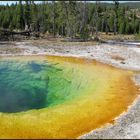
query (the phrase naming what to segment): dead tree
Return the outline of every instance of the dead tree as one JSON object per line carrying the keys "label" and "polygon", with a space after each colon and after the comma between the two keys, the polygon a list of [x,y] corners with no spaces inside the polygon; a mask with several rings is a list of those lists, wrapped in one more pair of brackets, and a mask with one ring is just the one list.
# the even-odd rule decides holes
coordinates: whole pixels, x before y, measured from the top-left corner
{"label": "dead tree", "polygon": [[99,16],[98,11],[99,1],[96,1],[95,13],[96,25],[95,40],[99,40],[98,35],[98,20]]}
{"label": "dead tree", "polygon": [[114,35],[118,34],[117,33],[118,27],[118,10],[119,4],[118,0],[114,0]]}
{"label": "dead tree", "polygon": [[52,1],[53,7],[53,37],[57,36],[56,35],[56,28],[55,21],[56,23],[55,18],[55,9],[56,11],[55,4],[55,0]]}

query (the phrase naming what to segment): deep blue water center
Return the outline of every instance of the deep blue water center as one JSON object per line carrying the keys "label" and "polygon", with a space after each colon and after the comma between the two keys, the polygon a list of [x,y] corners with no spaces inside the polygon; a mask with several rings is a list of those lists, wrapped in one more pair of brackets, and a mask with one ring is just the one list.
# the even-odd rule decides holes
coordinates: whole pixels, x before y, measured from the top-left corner
{"label": "deep blue water center", "polygon": [[0,112],[16,112],[25,111],[31,109],[39,109],[47,106],[48,105],[47,100],[48,89],[49,79],[49,75],[52,71],[57,72],[57,69],[45,62],[46,63],[38,63],[33,61],[27,62],[9,61],[0,61]]}

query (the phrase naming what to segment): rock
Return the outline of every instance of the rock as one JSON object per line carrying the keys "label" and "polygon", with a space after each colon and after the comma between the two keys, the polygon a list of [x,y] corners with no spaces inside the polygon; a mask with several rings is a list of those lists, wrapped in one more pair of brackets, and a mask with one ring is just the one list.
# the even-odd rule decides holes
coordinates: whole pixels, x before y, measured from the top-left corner
{"label": "rock", "polygon": [[121,64],[125,64],[125,62],[123,61],[121,61]]}

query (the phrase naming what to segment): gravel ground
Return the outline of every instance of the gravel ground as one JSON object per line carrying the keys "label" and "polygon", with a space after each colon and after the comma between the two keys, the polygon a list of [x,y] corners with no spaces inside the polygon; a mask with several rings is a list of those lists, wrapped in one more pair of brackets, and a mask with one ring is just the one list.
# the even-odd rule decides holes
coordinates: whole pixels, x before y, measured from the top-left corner
{"label": "gravel ground", "polygon": [[[67,56],[84,57],[92,59],[95,59],[101,62],[113,65],[113,66],[118,67],[123,69],[127,69],[136,71],[140,71],[140,48],[136,46],[132,47],[130,47],[119,45],[100,44],[92,46],[71,46],[51,45],[45,44],[41,46],[37,45],[32,45],[31,43],[21,42],[17,43],[16,42],[16,47],[21,49],[22,51],[23,49],[22,53],[17,53],[17,55],[31,55],[29,54],[38,55],[47,55],[45,54],[52,55],[63,55]],[[14,55],[16,55],[15,53]]]}
{"label": "gravel ground", "polygon": [[[135,45],[133,46],[120,45],[98,44],[89,46],[85,45],[75,45],[71,46],[67,45],[54,45],[50,43],[39,44],[39,42],[36,44],[32,44],[32,42],[18,42],[11,46],[19,51],[13,51],[13,49],[10,53],[10,48],[6,53],[2,53],[3,49],[3,45],[0,44],[0,56],[19,55],[59,55],[66,56],[83,57],[91,59],[95,59],[99,61],[119,68],[136,71],[136,75],[132,78],[135,80],[135,83],[140,85],[140,47]],[[99,128],[88,133],[78,138],[85,139],[113,139],[136,138],[140,138],[140,97],[138,97],[133,104],[129,107],[128,111],[122,114],[117,118],[116,119],[115,124],[107,124],[101,128]]]}

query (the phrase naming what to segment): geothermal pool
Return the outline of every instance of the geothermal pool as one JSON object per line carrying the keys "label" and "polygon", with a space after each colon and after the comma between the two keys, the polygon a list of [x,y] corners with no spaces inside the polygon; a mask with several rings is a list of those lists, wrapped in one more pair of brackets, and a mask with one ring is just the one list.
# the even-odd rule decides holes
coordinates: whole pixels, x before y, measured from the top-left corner
{"label": "geothermal pool", "polygon": [[22,56],[18,57],[1,57],[0,60],[0,138],[75,138],[103,125],[109,122],[113,122],[113,119],[128,109],[126,108],[131,104],[138,94],[138,87],[136,87],[131,79],[133,72],[121,70],[98,62],[81,58],[50,56]]}

